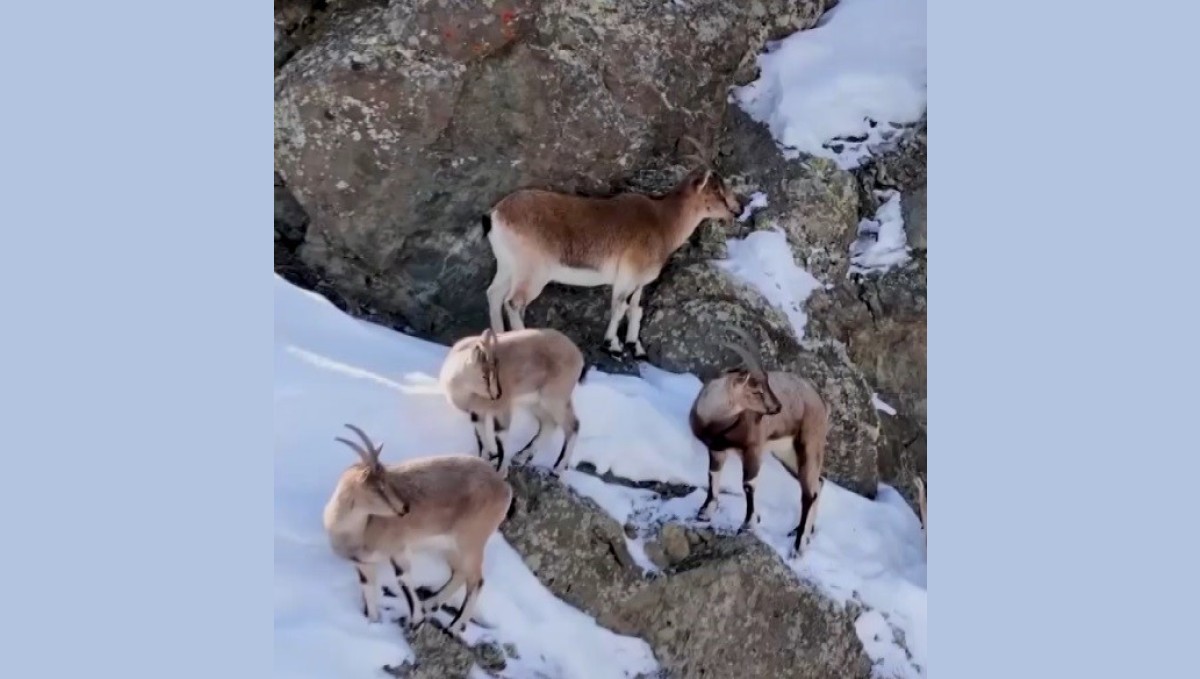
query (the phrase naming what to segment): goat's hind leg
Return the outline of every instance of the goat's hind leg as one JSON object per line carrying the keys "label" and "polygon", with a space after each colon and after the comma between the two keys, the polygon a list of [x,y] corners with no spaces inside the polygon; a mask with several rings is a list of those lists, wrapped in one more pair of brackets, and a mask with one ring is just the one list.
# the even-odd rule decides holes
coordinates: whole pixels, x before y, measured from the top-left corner
{"label": "goat's hind leg", "polygon": [[604,336],[604,350],[615,357],[623,356],[624,346],[618,341],[618,328],[628,309],[630,301],[635,293],[635,287],[618,278],[612,285],[612,293],[610,317]]}
{"label": "goat's hind leg", "polygon": [[489,307],[489,320],[491,329],[496,333],[504,332],[505,328],[502,312],[505,306],[506,298],[511,287],[511,278],[502,265],[498,264],[497,273],[487,291],[487,296]]}
{"label": "goat's hind leg", "polygon": [[573,457],[573,451],[577,441],[580,424],[572,405],[569,401],[557,409],[555,420],[564,433],[564,441],[558,457],[553,468],[555,475],[560,476],[569,468]]}
{"label": "goat's hind leg", "polygon": [[648,356],[640,340],[640,331],[643,314],[642,299],[644,285],[637,287],[628,299],[627,320],[625,343],[631,350],[635,359],[646,359]]}
{"label": "goat's hind leg", "polygon": [[452,566],[450,577],[446,583],[435,592],[424,597],[421,602],[422,618],[430,616],[437,612],[445,602],[451,598],[461,588],[465,581],[465,577],[461,569],[455,570]]}
{"label": "goat's hind leg", "polygon": [[477,605],[479,593],[484,583],[482,572],[483,565],[482,561],[483,557],[481,553],[465,555],[463,567],[466,590],[462,605],[456,613],[447,628],[450,634],[460,637],[465,633],[467,625],[472,619]]}
{"label": "goat's hind leg", "polygon": [[795,536],[793,551],[798,555],[802,549],[806,549],[811,540],[815,525],[817,505],[823,482],[820,476],[820,462],[808,453],[812,453],[799,437],[793,443],[799,468],[797,478],[801,487],[801,510],[799,522],[794,532]]}
{"label": "goat's hind leg", "polygon": [[504,306],[508,316],[511,329],[515,331],[525,329],[524,317],[527,306],[533,302],[541,293],[548,281],[540,278],[534,278],[528,277],[521,279],[514,277],[505,301]]}
{"label": "goat's hind leg", "polygon": [[536,402],[530,408],[530,413],[536,418],[538,425],[537,432],[529,442],[513,456],[512,463],[516,465],[523,465],[528,464],[544,441],[552,434],[552,429],[553,419],[549,413]]}

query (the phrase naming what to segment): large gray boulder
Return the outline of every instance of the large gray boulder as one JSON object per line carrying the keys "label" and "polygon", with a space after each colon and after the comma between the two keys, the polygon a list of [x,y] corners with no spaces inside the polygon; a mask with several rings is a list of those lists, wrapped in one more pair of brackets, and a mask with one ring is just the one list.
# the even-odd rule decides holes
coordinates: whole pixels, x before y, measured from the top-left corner
{"label": "large gray boulder", "polygon": [[479,216],[504,194],[520,186],[543,186],[569,191],[608,192],[644,168],[678,167],[680,138],[686,134],[709,144],[717,132],[731,84],[752,74],[753,58],[767,41],[813,24],[826,3],[819,0],[694,1],[683,7],[655,0],[579,3],[569,0],[517,0],[502,5],[461,0],[418,0],[332,11],[323,21],[323,30],[286,62],[276,80],[275,166],[311,219],[299,256],[337,290],[379,316],[405,319],[418,334],[448,342],[486,325],[485,290],[495,266],[480,233]]}
{"label": "large gray boulder", "polygon": [[618,633],[637,636],[648,642],[669,677],[868,677],[871,667],[853,627],[858,610],[837,605],[801,582],[769,548],[752,536],[692,535],[668,550],[673,555],[664,573],[655,578],[646,578],[628,555],[623,528],[590,501],[579,497],[562,484],[528,468],[515,468],[510,475],[516,498],[516,513],[500,527],[506,538],[523,557],[528,567],[556,596],[596,617],[600,624]]}

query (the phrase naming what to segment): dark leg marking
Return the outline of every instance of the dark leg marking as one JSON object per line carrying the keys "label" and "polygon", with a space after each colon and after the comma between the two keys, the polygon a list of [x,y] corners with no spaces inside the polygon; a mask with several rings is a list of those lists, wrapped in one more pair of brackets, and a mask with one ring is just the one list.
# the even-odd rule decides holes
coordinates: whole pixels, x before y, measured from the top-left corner
{"label": "dark leg marking", "polygon": [[367,582],[367,575],[363,572],[362,568],[356,568],[356,570],[360,584],[365,585]]}
{"label": "dark leg marking", "polygon": [[405,598],[410,611],[410,618],[415,614],[415,609],[414,596],[402,579],[403,571],[397,562],[393,559],[391,561],[398,583]]}
{"label": "dark leg marking", "polygon": [[541,434],[543,426],[542,422],[539,419],[538,425],[538,429],[533,438],[522,448],[518,451],[517,456],[523,455],[525,453],[530,450],[530,449],[533,444]]}
{"label": "dark leg marking", "polygon": [[476,587],[468,591],[464,597],[463,604],[458,610],[455,616],[448,626],[448,629],[452,630],[462,617],[465,612],[467,601],[473,596],[477,596],[478,589],[482,588],[484,582],[482,577]]}
{"label": "dark leg marking", "polygon": [[569,436],[565,436],[563,444],[560,453],[555,462],[554,468],[557,468],[564,458],[568,442],[572,437],[577,435],[580,428],[580,423],[578,419],[576,419]]}
{"label": "dark leg marking", "polygon": [[746,499],[746,513],[742,528],[749,528],[751,520],[754,515],[754,484],[760,471],[762,462],[761,451],[748,452],[742,456],[743,468],[743,489]]}
{"label": "dark leg marking", "polygon": [[[438,590],[431,592],[426,587],[418,588],[417,593],[422,601],[427,600],[433,597],[440,595],[445,588],[454,580],[454,573],[451,571],[450,578]],[[424,596],[420,596],[422,590],[428,594]]]}
{"label": "dark leg marking", "polygon": [[498,472],[502,466],[505,454],[504,448],[502,442],[498,435],[495,439],[495,443],[498,451],[496,468]]}
{"label": "dark leg marking", "polygon": [[746,512],[742,528],[749,527],[754,511],[754,488],[752,484],[746,483],[742,485],[746,500]]}
{"label": "dark leg marking", "polygon": [[477,423],[479,421],[480,417],[478,413],[474,412],[470,412],[469,414],[471,422],[473,423]]}
{"label": "dark leg marking", "polygon": [[722,467],[721,461],[715,455],[710,452],[708,468],[709,472],[709,481],[705,500],[701,507],[701,512],[712,504],[715,499],[715,492],[712,474],[719,472]]}
{"label": "dark leg marking", "polygon": [[796,529],[796,533],[794,545],[794,550],[799,551],[801,541],[803,534],[803,530],[811,508],[817,498],[816,493],[812,494],[805,492],[802,496],[801,514],[799,524]]}
{"label": "dark leg marking", "polygon": [[554,467],[557,468],[561,463],[565,455],[567,444],[565,440],[559,452],[559,454],[555,462]]}

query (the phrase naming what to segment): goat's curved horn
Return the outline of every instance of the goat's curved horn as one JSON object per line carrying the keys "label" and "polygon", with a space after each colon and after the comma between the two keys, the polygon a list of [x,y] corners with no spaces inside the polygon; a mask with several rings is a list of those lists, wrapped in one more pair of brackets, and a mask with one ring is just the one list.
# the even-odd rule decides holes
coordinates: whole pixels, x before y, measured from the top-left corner
{"label": "goat's curved horn", "polygon": [[490,357],[494,354],[494,350],[497,339],[494,331],[490,328],[484,330],[480,338],[480,345],[488,356]]}
{"label": "goat's curved horn", "polygon": [[746,364],[748,368],[760,374],[765,374],[759,353],[755,350],[751,350],[756,344],[752,338],[742,328],[734,327],[730,330],[739,337],[740,343],[724,343],[730,348],[738,354]]}
{"label": "goat's curved horn", "polygon": [[369,462],[376,462],[381,451],[381,446],[375,445],[363,430],[352,424],[343,425],[356,433],[365,445],[370,457]]}
{"label": "goat's curved horn", "polygon": [[353,450],[359,455],[363,462],[369,465],[374,464],[371,455],[359,444],[343,437],[336,437],[335,440],[345,444]]}
{"label": "goat's curved horn", "polygon": [[693,159],[706,169],[711,169],[711,163],[709,159],[711,152],[698,142],[695,138],[688,135],[682,135],[681,140],[686,141],[695,148],[696,153],[683,155],[685,159]]}
{"label": "goat's curved horn", "polygon": [[751,371],[757,373],[761,371],[755,358],[746,348],[738,344],[732,343],[724,342],[720,345],[736,353],[741,359],[745,367]]}

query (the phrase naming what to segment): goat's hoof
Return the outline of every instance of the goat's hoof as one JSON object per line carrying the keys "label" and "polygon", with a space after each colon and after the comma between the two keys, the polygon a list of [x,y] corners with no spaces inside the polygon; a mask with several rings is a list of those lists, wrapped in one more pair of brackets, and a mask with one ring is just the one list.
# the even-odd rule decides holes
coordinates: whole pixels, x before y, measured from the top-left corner
{"label": "goat's hoof", "polygon": [[622,358],[624,355],[624,347],[617,345],[616,346],[606,343],[601,347],[607,354],[615,358]]}
{"label": "goat's hoof", "polygon": [[649,358],[643,347],[638,343],[630,342],[625,345],[626,350],[633,355],[634,359],[643,360]]}

